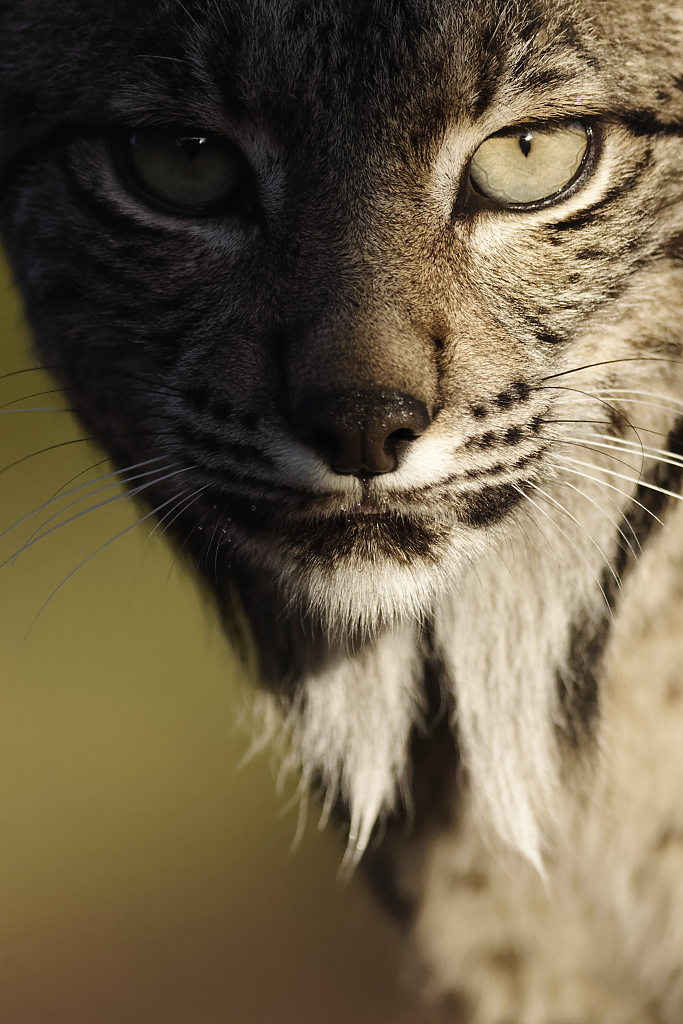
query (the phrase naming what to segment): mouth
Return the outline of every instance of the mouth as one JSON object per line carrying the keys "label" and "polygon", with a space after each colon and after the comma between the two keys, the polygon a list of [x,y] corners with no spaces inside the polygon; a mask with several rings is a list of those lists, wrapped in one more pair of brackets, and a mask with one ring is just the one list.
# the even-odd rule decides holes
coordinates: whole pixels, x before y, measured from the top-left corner
{"label": "mouth", "polygon": [[342,502],[339,507],[339,512],[350,517],[360,517],[387,518],[396,512],[390,505],[388,498],[384,498],[378,499],[365,496],[354,502]]}
{"label": "mouth", "polygon": [[341,495],[318,496],[297,508],[296,519],[308,522],[386,523],[427,521],[442,526],[478,526],[495,522],[522,498],[519,485],[514,482],[488,482],[480,486],[457,488],[442,485],[410,492],[378,492],[372,482],[362,481],[362,491],[355,496]]}
{"label": "mouth", "polygon": [[220,492],[207,490],[176,518],[169,527],[174,534],[180,534],[184,550],[193,549],[199,563],[227,556],[229,562],[242,551],[247,560],[259,559],[258,550],[299,552],[302,562],[309,563],[311,558],[328,561],[332,567],[351,557],[361,564],[372,564],[386,558],[403,563],[418,559],[433,561],[457,531],[461,542],[466,542],[469,531],[485,529],[504,519],[521,500],[524,492],[518,487],[507,483],[476,488],[458,493],[448,488],[433,488],[410,492],[380,492],[375,481],[362,480],[352,493],[315,494],[290,491],[258,496],[226,496]]}

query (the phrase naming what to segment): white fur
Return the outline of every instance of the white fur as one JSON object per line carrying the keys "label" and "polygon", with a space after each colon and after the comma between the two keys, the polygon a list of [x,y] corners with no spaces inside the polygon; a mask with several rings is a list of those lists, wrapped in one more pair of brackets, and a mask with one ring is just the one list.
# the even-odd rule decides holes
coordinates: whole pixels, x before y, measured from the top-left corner
{"label": "white fur", "polygon": [[285,748],[283,768],[301,772],[303,790],[315,779],[320,780],[326,792],[328,808],[339,795],[350,809],[350,828],[346,860],[349,865],[355,864],[366,848],[377,820],[396,805],[406,771],[409,734],[420,713],[419,681],[420,659],[415,626],[401,625],[385,633],[356,656],[341,656],[319,673],[310,675],[299,692],[294,706],[285,713],[284,726]]}

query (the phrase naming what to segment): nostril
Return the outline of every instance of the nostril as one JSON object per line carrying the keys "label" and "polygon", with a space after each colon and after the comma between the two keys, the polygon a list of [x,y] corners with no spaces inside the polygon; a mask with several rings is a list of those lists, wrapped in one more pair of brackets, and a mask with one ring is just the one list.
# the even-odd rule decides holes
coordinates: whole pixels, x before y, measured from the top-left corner
{"label": "nostril", "polygon": [[424,432],[431,422],[431,417],[424,403],[412,396],[399,392],[349,392],[306,395],[293,410],[292,423],[298,435],[321,455],[336,473],[364,476],[384,474],[395,470],[406,447]]}
{"label": "nostril", "polygon": [[420,436],[420,432],[416,432],[412,429],[408,428],[399,428],[391,433],[387,438],[385,442],[385,448],[390,450],[403,442],[408,443],[413,441]]}

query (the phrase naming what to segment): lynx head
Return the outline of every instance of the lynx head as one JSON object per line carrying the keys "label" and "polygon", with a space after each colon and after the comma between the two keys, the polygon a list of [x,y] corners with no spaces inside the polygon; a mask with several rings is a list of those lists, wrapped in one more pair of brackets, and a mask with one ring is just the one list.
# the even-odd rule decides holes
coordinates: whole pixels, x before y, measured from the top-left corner
{"label": "lynx head", "polygon": [[[570,432],[572,390],[642,386],[633,367],[646,367],[649,382],[680,393],[680,370],[664,357],[680,355],[681,286],[683,89],[672,71],[683,47],[683,18],[670,2],[562,0],[523,2],[231,0],[123,0],[87,9],[78,1],[24,0],[19,11],[0,14],[2,225],[40,352],[64,382],[81,419],[98,435],[139,496],[165,519],[222,603],[236,593],[259,637],[264,673],[278,684],[400,622],[428,620],[445,595],[455,595],[467,567],[525,526],[535,488],[554,486],[558,445]],[[604,433],[627,437],[619,408],[594,398],[588,414]],[[651,430],[668,432],[670,413],[652,413]]]}

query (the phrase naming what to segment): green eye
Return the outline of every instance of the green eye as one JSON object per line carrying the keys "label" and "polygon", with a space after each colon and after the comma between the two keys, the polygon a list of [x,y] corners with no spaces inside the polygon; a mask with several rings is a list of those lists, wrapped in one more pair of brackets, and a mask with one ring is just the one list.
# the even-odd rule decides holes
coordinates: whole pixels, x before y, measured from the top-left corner
{"label": "green eye", "polygon": [[560,198],[577,179],[585,163],[592,138],[592,131],[588,126],[575,122],[566,125],[535,128],[531,127],[509,130],[495,135],[484,141],[473,156],[470,166],[470,180],[477,191],[492,202],[502,207],[515,209],[535,206]]}
{"label": "green eye", "polygon": [[146,128],[129,135],[123,142],[124,168],[128,182],[148,201],[176,213],[201,215],[216,212],[234,199],[244,184],[246,173],[245,161],[235,146],[220,138],[199,132],[157,128]]}

